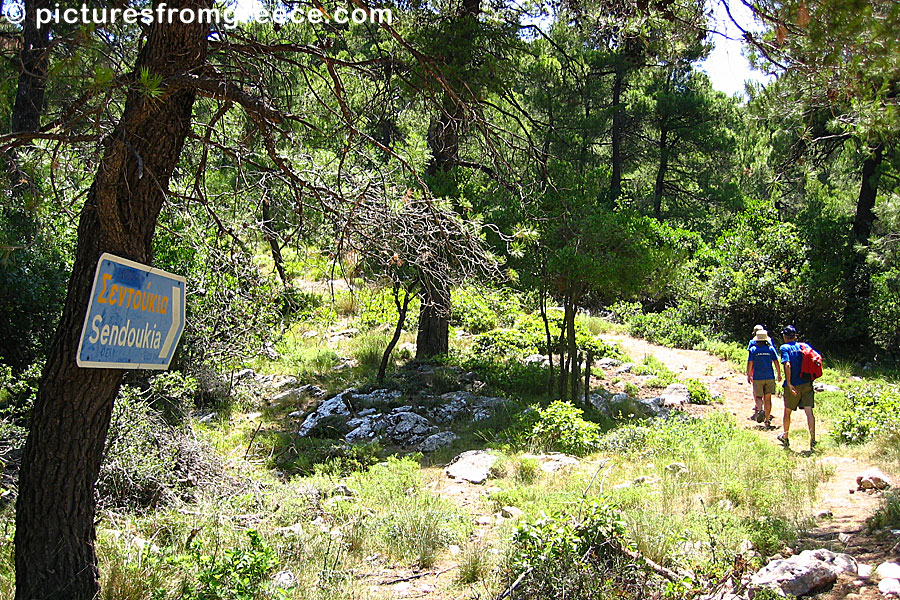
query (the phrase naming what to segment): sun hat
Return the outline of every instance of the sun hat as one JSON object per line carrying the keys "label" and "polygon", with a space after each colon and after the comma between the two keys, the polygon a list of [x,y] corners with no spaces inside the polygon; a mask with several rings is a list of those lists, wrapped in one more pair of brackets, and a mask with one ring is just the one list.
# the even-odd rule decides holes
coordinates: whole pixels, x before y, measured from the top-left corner
{"label": "sun hat", "polygon": [[796,336],[797,334],[797,329],[792,325],[788,325],[782,330],[782,334],[786,336]]}
{"label": "sun hat", "polygon": [[767,331],[763,329],[756,331],[756,335],[755,340],[759,342],[765,342],[769,341],[769,338],[767,334]]}
{"label": "sun hat", "polygon": [[758,331],[762,330],[765,330],[765,327],[763,325],[759,324],[756,324],[753,330],[755,335]]}

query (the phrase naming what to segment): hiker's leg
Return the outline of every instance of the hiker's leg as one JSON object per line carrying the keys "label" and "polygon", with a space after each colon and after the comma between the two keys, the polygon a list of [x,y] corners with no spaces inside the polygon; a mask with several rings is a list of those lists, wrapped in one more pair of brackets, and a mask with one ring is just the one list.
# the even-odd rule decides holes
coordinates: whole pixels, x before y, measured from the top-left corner
{"label": "hiker's leg", "polygon": [[815,431],[815,419],[813,409],[813,407],[803,407],[806,414],[809,432],[811,442],[815,442],[816,438]]}
{"label": "hiker's leg", "polygon": [[789,408],[785,407],[784,409],[783,422],[783,435],[787,438],[790,427],[791,417],[791,412],[792,412]]}
{"label": "hiker's leg", "polygon": [[771,408],[772,410],[771,394],[766,394],[764,397],[764,402],[765,420],[768,422],[771,418]]}

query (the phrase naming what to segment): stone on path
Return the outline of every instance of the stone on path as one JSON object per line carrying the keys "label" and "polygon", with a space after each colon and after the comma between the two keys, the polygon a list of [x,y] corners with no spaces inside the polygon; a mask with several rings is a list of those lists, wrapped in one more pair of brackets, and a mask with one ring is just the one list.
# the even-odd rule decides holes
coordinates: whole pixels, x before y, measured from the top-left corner
{"label": "stone on path", "polygon": [[579,465],[579,460],[572,456],[561,453],[552,452],[545,454],[523,454],[520,458],[537,461],[541,470],[547,473],[554,473],[563,469],[574,466]]}
{"label": "stone on path", "polygon": [[524,511],[514,506],[503,506],[500,511],[500,515],[504,518],[511,519],[520,517],[524,515]]}
{"label": "stone on path", "polygon": [[893,562],[884,562],[877,566],[875,571],[879,578],[884,579],[900,579],[900,564]]}
{"label": "stone on path", "polygon": [[769,589],[781,596],[789,595],[800,596],[834,583],[839,575],[843,573],[857,575],[858,567],[856,560],[849,555],[836,553],[823,549],[803,551],[799,554],[786,559],[778,559],[772,561],[751,577],[749,587],[751,599],[755,592],[764,589]]}
{"label": "stone on path", "polygon": [[900,580],[891,578],[890,578],[880,580],[878,588],[881,593],[886,596],[900,596]]}
{"label": "stone on path", "polygon": [[490,477],[490,473],[491,469],[497,461],[498,457],[483,450],[472,450],[463,453],[454,458],[445,470],[446,475],[453,479],[461,479],[476,484],[481,484]]}
{"label": "stone on path", "polygon": [[856,481],[859,489],[864,490],[875,489],[882,490],[892,486],[892,482],[890,478],[878,468],[872,467],[857,476]]}
{"label": "stone on path", "polygon": [[686,385],[679,383],[673,383],[666,388],[660,396],[663,400],[664,406],[671,408],[679,407],[690,403],[690,394]]}

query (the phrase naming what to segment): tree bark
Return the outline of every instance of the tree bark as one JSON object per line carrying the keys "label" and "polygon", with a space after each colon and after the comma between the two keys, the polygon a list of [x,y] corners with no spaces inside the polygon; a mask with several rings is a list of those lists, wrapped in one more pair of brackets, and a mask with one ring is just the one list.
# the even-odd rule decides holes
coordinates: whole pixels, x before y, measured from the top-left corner
{"label": "tree bark", "polygon": [[614,208],[621,191],[621,185],[623,168],[622,141],[624,126],[624,111],[621,104],[626,70],[624,65],[620,62],[615,68],[612,90],[612,102],[613,108],[611,138],[611,174],[609,196],[608,202],[610,207]]}
{"label": "tree bark", "polygon": [[[78,368],[74,360],[99,254],[106,251],[143,263],[152,264],[152,239],[168,185],[190,127],[194,92],[185,90],[149,99],[136,84],[128,94],[123,114],[115,130],[105,139],[103,156],[79,219],[77,249],[64,310],[49,350],[34,408],[20,473],[16,514],[15,555],[17,600],[54,599],[91,600],[99,594],[99,578],[94,547],[94,490],[114,401],[124,373],[120,370]],[[144,69],[163,78],[186,74],[206,63],[207,24],[153,24],[136,61],[133,78]],[[170,6],[192,8],[208,6],[208,0],[187,0]]]}
{"label": "tree bark", "polygon": [[661,216],[661,207],[664,189],[665,175],[666,175],[668,159],[668,149],[667,142],[668,130],[664,128],[661,129],[659,146],[660,152],[660,160],[657,173],[654,191],[654,215],[658,220]]}
{"label": "tree bark", "polygon": [[549,323],[547,311],[547,295],[542,286],[539,293],[539,303],[540,311],[544,327],[546,339],[548,360],[548,367],[549,375],[547,392],[552,394],[554,379],[553,352],[552,337],[549,327]]}
{"label": "tree bark", "polygon": [[431,282],[422,286],[421,297],[422,301],[417,332],[416,351],[416,359],[420,360],[439,355],[447,354],[449,350],[450,291],[445,282]]}
{"label": "tree bark", "polygon": [[852,231],[854,243],[867,245],[875,219],[874,208],[877,196],[879,175],[878,169],[882,165],[884,144],[880,144],[871,149],[873,153],[865,159],[863,164],[860,191],[858,197],[857,207]]}
{"label": "tree bark", "polygon": [[19,75],[15,102],[11,119],[11,129],[13,133],[36,131],[40,129],[40,121],[43,111],[49,60],[49,44],[50,28],[47,24],[38,29],[36,21],[36,10],[50,6],[49,0],[25,0],[25,19],[23,23],[23,44],[20,55],[21,63],[21,71]]}
{"label": "tree bark", "polygon": [[392,337],[383,353],[379,368],[377,375],[377,382],[379,385],[383,384],[389,360],[392,353],[402,333],[403,326],[404,326],[411,297],[410,291],[404,288],[404,297],[401,303],[399,296],[399,284],[395,284],[393,292],[395,305],[398,310],[398,320]]}
{"label": "tree bark", "polygon": [[262,218],[263,216],[262,229],[263,235],[270,247],[275,268],[283,284],[288,285],[288,282],[284,266],[284,262],[279,245],[274,232],[271,227],[270,203],[268,197],[264,195],[262,202]]}

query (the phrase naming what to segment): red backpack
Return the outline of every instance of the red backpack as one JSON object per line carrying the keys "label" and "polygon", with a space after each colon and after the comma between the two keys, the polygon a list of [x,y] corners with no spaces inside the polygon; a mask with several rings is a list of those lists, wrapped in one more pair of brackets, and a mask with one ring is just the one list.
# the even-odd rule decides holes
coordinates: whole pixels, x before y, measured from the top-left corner
{"label": "red backpack", "polygon": [[801,354],[802,356],[800,372],[801,378],[813,381],[823,375],[822,356],[808,344],[800,343]]}

